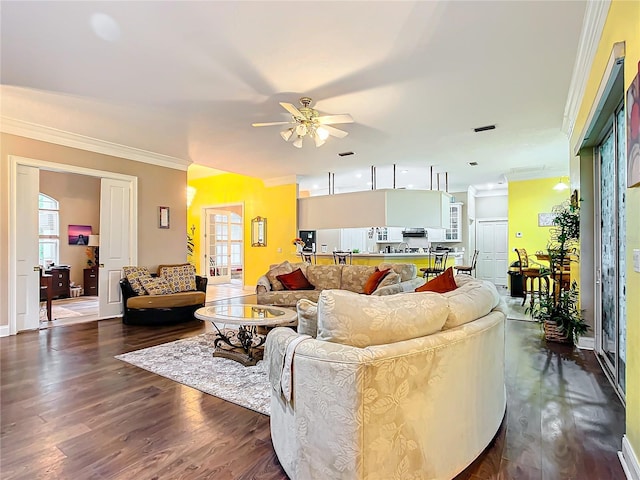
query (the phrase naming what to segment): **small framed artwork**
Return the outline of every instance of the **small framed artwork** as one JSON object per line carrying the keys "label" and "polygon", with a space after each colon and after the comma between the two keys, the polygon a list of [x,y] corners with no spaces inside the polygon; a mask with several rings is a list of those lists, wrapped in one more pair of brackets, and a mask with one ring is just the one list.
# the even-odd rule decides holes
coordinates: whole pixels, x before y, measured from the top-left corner
{"label": "small framed artwork", "polygon": [[92,232],[92,227],[88,225],[71,225],[71,223],[68,227],[68,241],[69,245],[82,245],[86,246],[89,242],[89,237]]}
{"label": "small framed artwork", "polygon": [[159,228],[164,229],[169,229],[170,227],[170,211],[169,207],[164,206],[160,206],[159,209]]}
{"label": "small framed artwork", "polygon": [[541,227],[549,227],[553,226],[553,220],[555,219],[556,215],[555,213],[539,213],[538,216],[538,226]]}

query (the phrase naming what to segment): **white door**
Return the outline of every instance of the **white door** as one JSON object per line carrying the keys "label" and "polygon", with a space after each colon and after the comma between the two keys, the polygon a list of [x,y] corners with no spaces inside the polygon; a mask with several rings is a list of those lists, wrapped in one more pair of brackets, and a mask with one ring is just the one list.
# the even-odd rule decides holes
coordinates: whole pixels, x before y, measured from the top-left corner
{"label": "white door", "polygon": [[14,243],[16,249],[15,286],[15,324],[16,332],[39,328],[39,300],[40,288],[38,247],[39,249],[38,210],[39,178],[39,168],[22,165],[16,165],[16,212],[14,233],[17,237]]}
{"label": "white door", "polygon": [[205,220],[204,255],[204,270],[211,284],[231,283],[232,252],[232,212],[228,211],[213,209],[205,209],[204,222]]}
{"label": "white door", "polygon": [[507,221],[485,221],[479,220],[477,223],[477,248],[479,251],[476,267],[477,277],[481,279],[491,281],[496,285],[507,286],[508,258],[508,226]]}
{"label": "white door", "polygon": [[119,284],[123,267],[130,264],[130,226],[131,202],[130,181],[102,178],[101,183],[100,225],[99,282],[99,317],[107,317],[118,316],[122,314],[122,305],[121,292]]}

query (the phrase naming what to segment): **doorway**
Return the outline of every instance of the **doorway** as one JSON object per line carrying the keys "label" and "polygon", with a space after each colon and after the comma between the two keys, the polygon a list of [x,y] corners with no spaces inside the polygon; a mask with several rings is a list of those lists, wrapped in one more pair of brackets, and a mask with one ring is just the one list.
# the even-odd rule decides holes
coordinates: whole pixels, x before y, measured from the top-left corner
{"label": "doorway", "polygon": [[9,285],[9,334],[13,335],[22,330],[31,330],[39,328],[40,296],[38,253],[38,211],[39,173],[41,169],[65,173],[72,173],[100,178],[100,210],[101,256],[99,286],[99,309],[98,318],[110,318],[121,315],[121,300],[119,282],[123,265],[137,262],[137,208],[137,178],[128,175],[9,155],[10,183],[9,208],[10,212],[9,263],[10,280]]}
{"label": "doorway", "polygon": [[476,265],[476,270],[477,278],[490,281],[497,286],[506,287],[507,283],[508,261],[508,220],[480,219],[476,223],[476,242],[479,252]]}
{"label": "doorway", "polygon": [[206,272],[210,284],[217,285],[217,284],[236,283],[243,286],[243,253],[244,241],[243,208],[242,204],[227,205],[203,208],[201,231],[203,235],[201,242],[203,253],[201,271]]}

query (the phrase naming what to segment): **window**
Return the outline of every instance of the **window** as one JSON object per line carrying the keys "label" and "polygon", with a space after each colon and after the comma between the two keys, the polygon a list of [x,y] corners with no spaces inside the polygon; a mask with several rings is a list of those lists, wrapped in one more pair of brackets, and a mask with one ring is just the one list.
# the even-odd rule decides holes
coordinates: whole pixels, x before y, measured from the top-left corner
{"label": "window", "polygon": [[59,202],[52,198],[40,192],[39,197],[39,264],[45,267],[50,265],[59,263]]}

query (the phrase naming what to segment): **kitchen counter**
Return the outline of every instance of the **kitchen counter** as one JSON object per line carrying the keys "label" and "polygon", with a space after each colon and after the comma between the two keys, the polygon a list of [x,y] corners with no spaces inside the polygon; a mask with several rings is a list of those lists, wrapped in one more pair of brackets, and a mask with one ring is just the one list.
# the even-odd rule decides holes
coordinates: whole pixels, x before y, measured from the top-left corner
{"label": "kitchen counter", "polygon": [[[352,254],[352,260],[353,264],[364,265],[377,265],[380,263],[413,263],[417,265],[418,269],[428,266],[430,254],[426,253],[408,253],[404,252],[398,253],[372,253],[365,252],[361,253],[356,253]],[[447,266],[460,265],[464,263],[464,252],[449,252],[447,262]],[[317,253],[316,255],[318,264],[333,264],[333,252],[330,253]]]}

